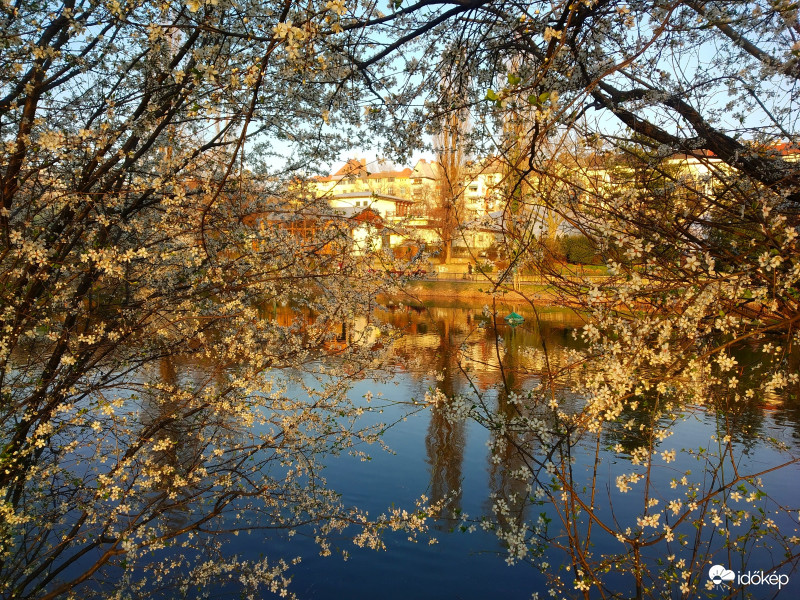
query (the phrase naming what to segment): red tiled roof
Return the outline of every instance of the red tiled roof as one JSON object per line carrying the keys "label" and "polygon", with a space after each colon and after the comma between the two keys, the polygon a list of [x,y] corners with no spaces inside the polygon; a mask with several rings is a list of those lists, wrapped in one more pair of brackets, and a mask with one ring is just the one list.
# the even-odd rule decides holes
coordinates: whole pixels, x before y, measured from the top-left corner
{"label": "red tiled roof", "polygon": [[399,178],[411,176],[413,170],[408,167],[400,171],[386,171],[372,172],[368,173],[368,178],[384,178],[395,177]]}
{"label": "red tiled roof", "polygon": [[786,142],[785,142],[775,144],[769,148],[774,150],[778,152],[782,155],[793,155],[800,154],[800,147]]}
{"label": "red tiled roof", "polygon": [[366,168],[366,159],[350,159],[345,164],[345,165],[335,172],[333,176],[362,176],[368,174]]}

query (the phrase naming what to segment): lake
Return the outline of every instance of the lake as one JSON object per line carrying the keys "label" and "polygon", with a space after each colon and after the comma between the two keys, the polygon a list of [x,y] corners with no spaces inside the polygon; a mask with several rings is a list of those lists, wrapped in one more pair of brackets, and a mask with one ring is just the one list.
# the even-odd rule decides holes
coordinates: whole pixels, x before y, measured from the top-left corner
{"label": "lake", "polygon": [[[525,463],[513,449],[491,454],[492,434],[473,420],[451,420],[444,406],[421,409],[413,404],[437,388],[448,396],[480,397],[487,412],[515,411],[512,391],[521,392],[539,384],[547,371],[542,351],[546,348],[551,370],[569,362],[570,352],[583,346],[573,333],[584,321],[569,310],[542,308],[537,315],[510,305],[527,320],[516,328],[487,318],[482,307],[429,307],[425,309],[399,306],[372,315],[406,333],[394,346],[391,376],[375,381],[367,375],[355,383],[350,397],[375,411],[365,413],[364,420],[392,424],[382,437],[392,452],[373,446],[363,448],[371,457],[366,461],[344,455],[327,459],[327,480],[347,504],[356,504],[375,516],[394,505],[411,508],[422,494],[433,501],[449,498],[448,517],[433,522],[428,533],[411,542],[401,533],[387,535],[385,552],[357,548],[346,535],[334,541],[332,557],[320,557],[317,545],[302,530],[292,537],[257,532],[232,538],[234,553],[241,557],[279,555],[300,557],[290,589],[301,598],[529,598],[537,592],[544,598],[560,576],[560,594],[577,595],[575,563],[589,558],[609,572],[602,577],[606,593],[632,598],[637,592],[636,579],[617,566],[634,559],[643,570],[639,593],[668,596],[719,597],[732,589],[707,579],[713,561],[738,574],[737,580],[752,597],[799,597],[800,577],[791,564],[781,564],[783,552],[798,552],[773,539],[769,532],[750,535],[746,532],[773,528],[785,536],[797,535],[800,482],[797,464],[769,473],[769,469],[800,453],[800,411],[796,402],[750,403],[727,415],[717,407],[682,406],[668,424],[670,446],[679,450],[647,470],[645,483],[633,483],[631,492],[620,491],[619,478],[637,468],[636,447],[646,435],[647,406],[629,416],[640,430],[607,428],[598,435],[572,439],[567,462],[576,497],[588,498],[584,507],[559,502],[567,491],[551,492],[556,501],[531,502],[532,494],[515,475]],[[492,531],[480,527],[481,516],[492,516],[499,498],[511,506],[502,520],[548,523],[546,537],[554,541],[509,566],[507,545]],[[676,497],[669,494],[688,476],[687,494],[702,495],[746,472],[762,474],[764,495],[756,495],[744,478],[722,495],[709,500],[701,516],[665,510],[660,522],[654,515]],[[675,539],[640,536],[641,542],[625,545],[600,524],[614,523],[617,532],[638,526],[645,492],[655,532],[670,517]],[[568,386],[561,386],[558,399],[562,410],[579,411],[584,398]],[[736,475],[714,462],[714,448],[735,455]],[[736,504],[739,495],[751,505],[740,514],[723,506]],[[591,544],[578,557],[573,549],[591,534]],[[576,528],[569,533],[571,518],[561,522],[564,514],[575,514]],[[682,582],[690,581],[691,592],[680,593]],[[478,526],[472,534],[459,530],[471,524]],[[596,519],[585,520],[589,504]],[[765,574],[756,586],[752,573]],[[770,572],[785,579],[768,580]],[[549,576],[539,571],[545,562]],[[346,550],[346,561],[336,550]]]}

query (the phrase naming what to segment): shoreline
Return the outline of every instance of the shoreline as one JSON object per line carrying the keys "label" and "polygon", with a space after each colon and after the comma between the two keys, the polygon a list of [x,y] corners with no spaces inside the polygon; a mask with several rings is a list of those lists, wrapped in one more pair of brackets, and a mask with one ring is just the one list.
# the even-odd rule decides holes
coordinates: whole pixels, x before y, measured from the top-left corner
{"label": "shoreline", "polygon": [[[468,281],[448,280],[438,281],[434,280],[410,282],[397,294],[387,295],[386,298],[397,299],[406,298],[424,305],[426,301],[440,300],[455,301],[491,301],[491,283],[487,281]],[[549,285],[531,284],[520,284],[520,292],[504,288],[500,290],[498,300],[504,304],[513,303],[526,303],[532,301],[538,304],[559,304],[558,297]],[[409,302],[403,299],[404,304]]]}

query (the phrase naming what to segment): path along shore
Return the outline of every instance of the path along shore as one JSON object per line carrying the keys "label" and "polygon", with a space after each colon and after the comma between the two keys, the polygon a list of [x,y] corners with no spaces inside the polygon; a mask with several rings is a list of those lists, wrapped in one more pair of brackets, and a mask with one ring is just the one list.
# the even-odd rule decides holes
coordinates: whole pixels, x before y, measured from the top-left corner
{"label": "path along shore", "polygon": [[[494,287],[492,283],[485,279],[481,281],[449,280],[432,280],[414,281],[407,283],[401,296],[406,296],[409,300],[396,299],[406,302],[413,300],[423,303],[431,301],[462,301],[472,303],[490,303]],[[524,283],[519,286],[519,291],[512,290],[510,285],[498,289],[499,299],[506,303],[534,301],[538,303],[547,304],[555,303],[558,299],[556,294],[550,286],[545,285]]]}
{"label": "path along shore", "polygon": [[[408,281],[404,287],[405,296],[420,303],[440,302],[487,303],[491,302],[492,292],[495,288],[494,280],[499,274],[491,273],[487,276],[472,268],[467,261],[456,261],[451,264],[432,266],[434,278]],[[557,305],[567,306],[576,304],[541,278],[528,275],[516,280],[517,286],[513,285],[512,278],[508,278],[497,291],[504,303],[527,303],[531,301],[543,305]],[[564,276],[583,280],[585,275],[593,276],[582,266],[571,265],[565,268]],[[400,301],[409,301],[395,298]]]}

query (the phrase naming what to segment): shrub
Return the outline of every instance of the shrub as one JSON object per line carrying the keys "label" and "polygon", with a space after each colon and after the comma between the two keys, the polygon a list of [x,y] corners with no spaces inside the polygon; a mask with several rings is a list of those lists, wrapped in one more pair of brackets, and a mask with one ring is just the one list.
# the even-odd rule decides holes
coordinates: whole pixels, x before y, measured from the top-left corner
{"label": "shrub", "polygon": [[588,237],[581,235],[571,235],[560,238],[561,250],[569,263],[582,264],[602,264],[602,258],[599,254],[595,245]]}

